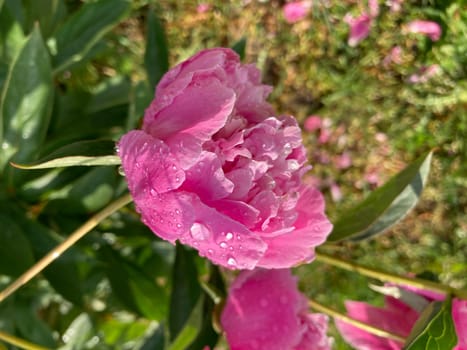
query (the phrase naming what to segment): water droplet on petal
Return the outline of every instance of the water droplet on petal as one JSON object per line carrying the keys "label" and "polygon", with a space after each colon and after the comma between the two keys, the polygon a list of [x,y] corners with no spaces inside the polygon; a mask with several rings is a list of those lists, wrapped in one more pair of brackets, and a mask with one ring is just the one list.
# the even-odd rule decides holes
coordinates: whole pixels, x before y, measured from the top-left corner
{"label": "water droplet on petal", "polygon": [[232,234],[234,233],[228,232],[226,235],[226,239],[227,241],[232,239],[234,235]]}
{"label": "water droplet on petal", "polygon": [[211,235],[211,230],[205,225],[201,223],[197,222],[194,222],[190,229],[190,233],[193,238],[197,240],[204,240],[208,239]]}
{"label": "water droplet on petal", "polygon": [[220,242],[219,246],[224,249],[226,249],[228,247],[227,243],[222,241],[223,242]]}
{"label": "water droplet on petal", "polygon": [[237,264],[236,260],[234,258],[230,257],[227,261],[227,264],[231,266],[236,266]]}
{"label": "water droplet on petal", "polygon": [[213,254],[213,250],[212,249],[208,249],[208,251],[207,249],[208,255],[212,255]]}

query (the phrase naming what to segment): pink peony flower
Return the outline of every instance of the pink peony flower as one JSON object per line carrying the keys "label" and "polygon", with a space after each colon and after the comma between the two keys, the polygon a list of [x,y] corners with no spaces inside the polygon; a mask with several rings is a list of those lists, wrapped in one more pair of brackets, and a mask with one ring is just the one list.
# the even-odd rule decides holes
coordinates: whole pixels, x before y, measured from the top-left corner
{"label": "pink peony flower", "polygon": [[224,310],[221,316],[221,323],[231,350],[248,350],[252,349],[261,350],[300,350],[311,349],[322,350],[331,349],[332,339],[327,337],[328,316],[320,314],[308,314],[307,299],[297,290],[297,280],[288,269],[272,270],[257,269],[252,271],[245,271],[240,274],[231,286]]}
{"label": "pink peony flower", "polygon": [[346,15],[344,19],[349,26],[350,30],[348,40],[348,45],[353,47],[357,45],[361,41],[365,39],[369,34],[372,18],[368,14],[364,13],[356,18],[350,15]]}
{"label": "pink peony flower", "polygon": [[307,1],[294,1],[296,2],[287,3],[283,8],[283,13],[285,18],[288,23],[294,23],[299,21],[306,17],[310,9],[311,4]]}
{"label": "pink peony flower", "polygon": [[423,34],[429,37],[433,41],[437,41],[440,37],[442,32],[441,28],[439,24],[433,21],[418,20],[414,20],[407,24],[407,28],[408,32],[413,33],[418,33]]}
{"label": "pink peony flower", "polygon": [[322,124],[322,120],[320,116],[316,115],[310,115],[305,121],[304,126],[305,130],[312,132],[321,128]]}
{"label": "pink peony flower", "polygon": [[194,248],[215,263],[233,269],[251,269],[255,267],[282,268],[310,261],[314,258],[314,247],[324,242],[332,227],[324,213],[324,203],[321,193],[302,182],[302,176],[310,167],[306,165],[307,158],[297,121],[291,116],[274,116],[272,108],[265,100],[271,91],[271,87],[261,84],[259,70],[252,65],[241,65],[237,54],[229,49],[217,48],[202,51],[170,70],[161,80],[157,87],[155,98],[145,112],[142,130],[132,130],[117,143],[129,189],[143,221],[158,236],[173,243],[177,240]]}
{"label": "pink peony flower", "polygon": [[[407,287],[404,286],[402,290],[405,294],[401,300],[390,296],[386,297],[384,307],[376,307],[362,302],[352,301],[347,301],[345,305],[349,316],[355,319],[406,338],[410,333],[424,306],[433,301],[444,299],[444,295]],[[336,325],[340,333],[348,343],[358,350],[376,349],[381,350],[400,350],[404,346],[400,342],[376,336],[340,320],[335,320]],[[467,300],[453,299],[452,308],[452,314],[458,338],[458,344],[455,350],[467,350],[465,346],[467,343]]]}

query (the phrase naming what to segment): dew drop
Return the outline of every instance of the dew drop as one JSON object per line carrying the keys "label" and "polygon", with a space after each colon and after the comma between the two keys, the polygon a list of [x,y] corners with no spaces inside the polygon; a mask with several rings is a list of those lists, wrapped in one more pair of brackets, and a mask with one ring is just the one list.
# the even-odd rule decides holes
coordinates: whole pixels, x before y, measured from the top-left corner
{"label": "dew drop", "polygon": [[194,222],[191,227],[190,229],[190,233],[192,237],[196,240],[204,240],[208,239],[211,235],[211,231],[207,226],[203,224],[198,222]]}
{"label": "dew drop", "polygon": [[237,264],[236,260],[234,258],[230,257],[227,261],[227,264],[230,266],[236,266]]}
{"label": "dew drop", "polygon": [[207,251],[208,255],[212,255],[213,254],[213,250],[212,249],[208,249]]}
{"label": "dew drop", "polygon": [[228,247],[227,243],[222,241],[223,242],[220,242],[219,246],[224,249],[226,249]]}
{"label": "dew drop", "polygon": [[180,214],[180,210],[178,209],[176,209],[175,212],[178,216]]}
{"label": "dew drop", "polygon": [[177,222],[176,227],[180,229],[182,226],[182,224],[178,223]]}
{"label": "dew drop", "polygon": [[234,233],[228,232],[226,235],[226,239],[227,241],[232,239],[234,235],[232,234]]}

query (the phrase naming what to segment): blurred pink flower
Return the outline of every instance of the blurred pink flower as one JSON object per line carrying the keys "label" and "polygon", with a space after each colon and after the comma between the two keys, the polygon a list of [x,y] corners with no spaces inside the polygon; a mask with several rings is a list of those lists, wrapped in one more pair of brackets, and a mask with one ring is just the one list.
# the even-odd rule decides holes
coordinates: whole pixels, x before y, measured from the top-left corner
{"label": "blurred pink flower", "polygon": [[326,128],[321,128],[320,134],[318,139],[319,143],[324,144],[328,142],[329,141],[332,134],[331,130]]}
{"label": "blurred pink flower", "polygon": [[363,13],[363,14],[356,18],[350,15],[351,14],[346,15],[344,19],[349,26],[350,30],[348,40],[348,45],[353,47],[366,38],[369,34],[371,23],[371,17],[367,13]]}
{"label": "blurred pink flower", "polygon": [[378,16],[379,14],[379,4],[378,0],[368,0],[368,6],[370,17],[374,18]]}
{"label": "blurred pink flower", "polygon": [[201,13],[205,13],[207,12],[211,9],[211,5],[207,3],[200,3],[197,7],[197,12],[201,14]]}
{"label": "blurred pink flower", "polygon": [[381,179],[380,179],[378,171],[375,169],[371,170],[368,170],[364,175],[364,180],[371,185],[379,186],[381,183]]}
{"label": "blurred pink flower", "polygon": [[435,64],[432,65],[424,67],[421,68],[418,73],[415,73],[410,76],[408,80],[409,82],[414,84],[421,83],[425,83],[431,79],[433,77],[440,73],[441,70],[439,65]]}
{"label": "blurred pink flower", "polygon": [[320,116],[316,115],[310,115],[305,121],[304,126],[305,130],[312,132],[321,128],[322,124],[322,120]]}
{"label": "blurred pink flower", "polygon": [[352,164],[352,159],[348,152],[344,152],[343,154],[339,155],[334,158],[334,163],[337,169],[345,169],[349,168]]}
{"label": "blurred pink flower", "polygon": [[401,64],[402,62],[402,56],[401,58],[402,52],[402,48],[399,46],[394,46],[386,57],[384,58],[383,63],[386,67],[390,65],[390,63]]}
{"label": "blurred pink flower", "polygon": [[310,10],[311,6],[311,5],[309,1],[296,1],[285,4],[283,8],[283,14],[285,18],[288,23],[294,23],[299,21],[306,17]]}
{"label": "blurred pink flower", "polygon": [[[408,336],[424,307],[433,301],[443,300],[444,296],[440,297],[437,293],[433,293],[417,289],[407,288],[401,287],[403,294],[399,300],[391,296],[385,296],[385,307],[376,307],[363,302],[353,301],[346,301],[345,306],[350,317],[373,326],[404,337]],[[335,324],[343,338],[357,350],[366,350],[370,349],[387,350],[400,350],[404,346],[400,342],[379,337],[347,323],[336,319]],[[452,306],[452,315],[458,339],[458,344],[455,350],[467,350],[466,344],[467,340],[467,300],[453,299]]]}
{"label": "blurred pink flower", "polygon": [[331,349],[332,339],[326,336],[329,318],[325,315],[308,313],[307,300],[299,291],[297,287],[297,280],[288,269],[274,270],[257,269],[252,271],[242,271],[231,286],[221,318],[221,323],[231,350],[302,350],[307,349],[324,350]]}
{"label": "blurred pink flower", "polygon": [[423,34],[429,37],[433,41],[438,41],[441,35],[442,30],[439,24],[433,21],[419,20],[415,20],[407,23],[407,28],[408,32],[412,33],[416,33]]}
{"label": "blurred pink flower", "polygon": [[375,140],[379,142],[379,143],[383,143],[387,141],[388,140],[388,136],[385,133],[379,132],[375,134]]}
{"label": "blurred pink flower", "polygon": [[213,262],[231,269],[251,269],[255,267],[283,268],[314,260],[314,247],[324,242],[332,227],[324,212],[324,203],[321,193],[302,182],[302,177],[309,168],[298,122],[291,116],[274,117],[273,109],[265,100],[271,91],[271,87],[261,84],[259,70],[253,65],[241,65],[238,55],[229,49],[216,48],[202,51],[168,71],[156,87],[155,98],[145,112],[142,130],[133,130],[124,135],[118,143],[119,154],[130,192],[145,224],[160,237],[173,243],[177,240],[194,248]]}
{"label": "blurred pink flower", "polygon": [[330,191],[332,200],[337,203],[341,201],[343,197],[341,190],[339,185],[338,185],[334,182],[332,182],[330,186]]}
{"label": "blurred pink flower", "polygon": [[390,11],[393,12],[398,12],[401,10],[402,6],[403,0],[387,0],[386,3],[386,5],[390,7]]}

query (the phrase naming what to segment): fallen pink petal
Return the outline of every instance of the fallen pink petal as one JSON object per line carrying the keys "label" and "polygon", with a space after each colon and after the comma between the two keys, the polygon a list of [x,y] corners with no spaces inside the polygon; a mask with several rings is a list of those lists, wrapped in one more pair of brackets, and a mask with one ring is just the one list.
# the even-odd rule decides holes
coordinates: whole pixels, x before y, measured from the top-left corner
{"label": "fallen pink petal", "polygon": [[305,130],[310,131],[308,132],[313,132],[321,128],[322,124],[323,124],[322,119],[320,116],[316,115],[310,115],[305,121],[304,126]]}
{"label": "fallen pink petal", "polygon": [[369,35],[372,18],[368,14],[364,13],[356,18],[352,17],[351,15],[347,15],[344,19],[349,26],[349,30],[348,45],[353,47],[356,46]]}
{"label": "fallen pink petal", "polygon": [[251,269],[255,267],[284,268],[312,261],[314,257],[314,248],[324,242],[332,227],[324,212],[323,196],[302,181],[302,177],[310,168],[297,121],[291,116],[275,116],[272,108],[266,99],[272,88],[261,83],[259,70],[255,66],[240,64],[238,55],[229,49],[216,48],[202,51],[170,70],[161,80],[157,87],[155,98],[145,113],[142,130],[133,130],[122,137],[118,145],[123,168],[131,194],[144,223],[161,238],[173,243],[177,240],[194,248],[214,263],[233,269]]}
{"label": "fallen pink petal", "polygon": [[436,41],[440,39],[442,32],[441,26],[437,23],[433,21],[421,20],[415,20],[407,23],[407,31],[410,33],[422,34],[428,36],[432,41]]}
{"label": "fallen pink petal", "polygon": [[306,298],[299,291],[297,287],[297,280],[288,269],[268,270],[258,269],[240,273],[231,286],[221,317],[221,322],[230,350],[267,350],[298,350],[311,349],[322,350],[331,349],[332,339],[326,335],[328,324],[328,316],[309,313]]}
{"label": "fallen pink petal", "polygon": [[305,18],[308,14],[310,10],[311,6],[311,5],[309,1],[296,1],[294,2],[288,3],[284,5],[283,9],[283,13],[284,17],[288,23],[294,23],[299,21]]}

